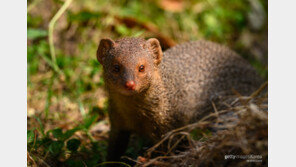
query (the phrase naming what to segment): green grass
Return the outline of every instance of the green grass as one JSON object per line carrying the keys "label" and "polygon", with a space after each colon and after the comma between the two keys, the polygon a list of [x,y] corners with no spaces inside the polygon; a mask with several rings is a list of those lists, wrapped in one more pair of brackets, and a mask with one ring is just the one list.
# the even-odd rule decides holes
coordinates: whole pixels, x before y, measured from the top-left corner
{"label": "green grass", "polygon": [[[128,1],[103,0],[87,1],[78,0],[72,2],[70,6],[56,22],[53,33],[56,61],[52,60],[48,39],[48,26],[50,21],[65,1],[56,0],[46,1],[30,0],[28,4],[30,9],[27,15],[28,35],[27,55],[28,93],[28,153],[32,160],[27,164],[54,163],[82,166],[94,166],[106,160],[106,142],[108,129],[103,128],[108,127],[107,98],[103,91],[104,82],[101,76],[102,68],[96,59],[96,49],[101,37],[119,38],[125,36],[131,36],[148,38],[158,36],[155,32],[145,29],[142,25],[153,25],[159,33],[177,43],[181,43],[190,40],[206,39],[218,42],[230,47],[249,60],[262,76],[267,80],[267,47],[261,46],[267,38],[267,1],[260,0],[266,15],[261,28],[253,30],[247,15],[252,12],[252,8],[248,1],[231,0],[226,2],[222,0],[197,0],[186,2],[181,12],[173,12],[160,6],[157,1],[151,0],[142,1],[138,0]],[[139,146],[143,145],[140,142],[130,146],[127,153],[136,158]],[[126,18],[133,18],[137,24],[130,25],[122,20]],[[96,134],[91,130],[95,125],[103,129]],[[254,50],[259,48],[259,55]]]}

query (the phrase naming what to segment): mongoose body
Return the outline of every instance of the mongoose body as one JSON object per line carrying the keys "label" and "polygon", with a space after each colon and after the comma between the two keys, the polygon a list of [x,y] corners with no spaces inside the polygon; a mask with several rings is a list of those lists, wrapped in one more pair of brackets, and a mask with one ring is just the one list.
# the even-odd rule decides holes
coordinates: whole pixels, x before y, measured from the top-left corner
{"label": "mongoose body", "polygon": [[262,82],[261,78],[257,75],[255,70],[249,64],[233,51],[221,45],[205,41],[190,42],[176,46],[168,50],[163,53],[157,39],[124,38],[116,41],[109,39],[103,39],[100,43],[97,54],[98,61],[103,65],[106,88],[109,95],[109,113],[111,125],[108,153],[108,160],[117,160],[125,151],[129,138],[130,133],[136,133],[147,137],[154,141],[159,140],[163,134],[171,130],[185,125],[192,122],[196,121],[209,112],[212,106],[211,102],[216,100],[220,96],[232,94],[234,90],[244,95],[249,94],[256,90]]}

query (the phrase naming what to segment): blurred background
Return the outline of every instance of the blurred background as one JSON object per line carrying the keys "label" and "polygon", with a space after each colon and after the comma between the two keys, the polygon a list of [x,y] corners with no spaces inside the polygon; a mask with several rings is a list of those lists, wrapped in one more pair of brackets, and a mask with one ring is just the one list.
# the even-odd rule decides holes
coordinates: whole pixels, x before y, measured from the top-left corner
{"label": "blurred background", "polygon": [[[38,166],[42,165],[55,166],[65,165],[72,166],[94,166],[99,163],[105,161],[109,127],[107,109],[107,98],[103,89],[104,82],[101,76],[102,68],[96,59],[96,52],[100,39],[106,37],[114,39],[127,36],[147,38],[154,37],[160,40],[163,50],[187,41],[204,39],[214,41],[230,47],[250,62],[262,77],[267,80],[268,37],[267,16],[267,0],[135,0],[124,0],[120,1],[112,0],[46,0],[28,0],[27,13],[27,96],[28,107],[27,114],[28,154],[28,166]],[[130,146],[126,154],[135,159],[143,143],[139,142]]]}

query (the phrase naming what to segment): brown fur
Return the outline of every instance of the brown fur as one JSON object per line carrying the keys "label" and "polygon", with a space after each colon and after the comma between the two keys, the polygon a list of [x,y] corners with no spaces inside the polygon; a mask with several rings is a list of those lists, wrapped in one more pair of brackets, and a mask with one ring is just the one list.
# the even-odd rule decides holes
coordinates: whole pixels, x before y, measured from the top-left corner
{"label": "brown fur", "polygon": [[[100,43],[97,54],[98,61],[103,65],[106,88],[109,95],[109,113],[111,124],[111,128],[108,152],[108,160],[118,160],[125,150],[128,142],[130,133],[136,133],[147,137],[155,141],[159,140],[163,134],[173,129],[187,124],[197,120],[208,113],[211,106],[211,101],[215,101],[221,96],[227,95],[232,93],[231,89],[234,89],[243,94],[247,94],[255,90],[259,86],[262,81],[255,71],[250,65],[234,52],[227,48],[214,43],[203,41],[185,43],[167,50],[163,55],[159,42],[155,39],[146,40],[138,38],[124,38],[116,41],[109,39],[103,39]],[[124,87],[125,83],[131,80],[135,82],[135,90],[131,91]],[[140,65],[145,65],[145,71],[140,73],[138,69]]]}

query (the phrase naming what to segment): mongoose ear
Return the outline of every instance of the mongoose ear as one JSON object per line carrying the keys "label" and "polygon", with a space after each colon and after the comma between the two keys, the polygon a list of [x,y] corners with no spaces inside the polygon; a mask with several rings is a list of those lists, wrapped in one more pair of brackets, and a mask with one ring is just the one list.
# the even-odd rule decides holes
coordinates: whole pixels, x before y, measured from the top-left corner
{"label": "mongoose ear", "polygon": [[103,62],[106,57],[109,50],[113,47],[114,47],[115,43],[112,39],[107,38],[105,39],[101,39],[99,46],[97,50],[97,59],[102,65],[103,63]]}
{"label": "mongoose ear", "polygon": [[163,54],[159,41],[155,38],[151,38],[146,42],[148,42],[150,47],[149,47],[152,52],[153,52],[153,57],[154,55],[155,62],[157,65],[161,62]]}

